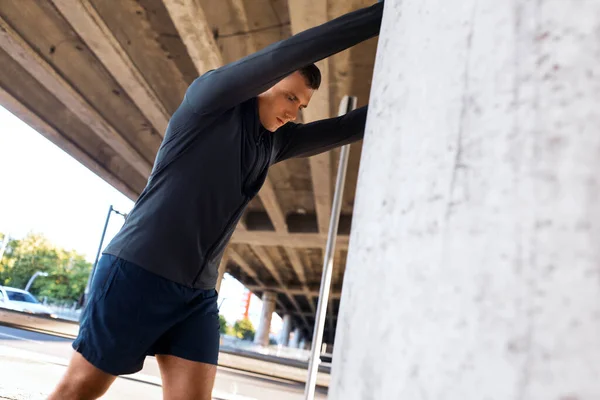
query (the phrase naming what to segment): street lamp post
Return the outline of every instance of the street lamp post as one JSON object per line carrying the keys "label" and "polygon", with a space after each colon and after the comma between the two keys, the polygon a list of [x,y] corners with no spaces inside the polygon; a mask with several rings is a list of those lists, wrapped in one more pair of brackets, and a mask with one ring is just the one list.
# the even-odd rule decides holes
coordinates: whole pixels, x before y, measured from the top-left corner
{"label": "street lamp post", "polygon": [[117,211],[119,210],[114,209],[112,205],[110,205],[105,222],[96,256],[94,263],[90,272],[89,276],[84,292],[83,304],[82,307],[86,306],[93,278],[100,256],[106,232],[110,219],[111,215],[113,212],[126,218],[127,214]]}
{"label": "street lamp post", "polygon": [[40,271],[38,271],[34,273],[29,280],[24,290],[28,292],[30,288],[34,281],[38,276],[47,277],[48,275],[48,273]]}

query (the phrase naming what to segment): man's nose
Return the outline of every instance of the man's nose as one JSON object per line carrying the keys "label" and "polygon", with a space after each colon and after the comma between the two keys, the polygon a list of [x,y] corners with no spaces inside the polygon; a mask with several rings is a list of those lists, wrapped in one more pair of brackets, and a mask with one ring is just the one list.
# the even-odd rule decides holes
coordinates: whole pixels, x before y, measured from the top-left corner
{"label": "man's nose", "polygon": [[293,110],[294,111],[286,111],[286,115],[285,113],[286,119],[288,121],[295,121],[297,117],[297,111]]}

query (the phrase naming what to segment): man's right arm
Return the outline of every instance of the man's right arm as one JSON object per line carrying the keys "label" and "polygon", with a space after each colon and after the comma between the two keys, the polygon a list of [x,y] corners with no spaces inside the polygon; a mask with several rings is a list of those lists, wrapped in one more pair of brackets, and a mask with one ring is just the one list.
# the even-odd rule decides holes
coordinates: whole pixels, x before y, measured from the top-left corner
{"label": "man's right arm", "polygon": [[321,25],[299,33],[289,38],[271,45],[255,53],[205,74],[195,80],[187,91],[185,100],[195,113],[204,113],[228,109],[267,90],[286,76],[303,67],[330,56],[379,34],[383,8],[382,2],[372,6],[352,12]]}

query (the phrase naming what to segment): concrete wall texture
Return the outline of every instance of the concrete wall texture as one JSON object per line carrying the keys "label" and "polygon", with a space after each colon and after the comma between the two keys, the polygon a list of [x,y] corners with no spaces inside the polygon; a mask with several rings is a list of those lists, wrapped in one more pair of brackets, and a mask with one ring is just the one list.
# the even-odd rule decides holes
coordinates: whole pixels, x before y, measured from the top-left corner
{"label": "concrete wall texture", "polygon": [[520,0],[386,0],[362,160],[334,357],[330,399],[372,399],[532,399],[571,400],[600,399],[600,1]]}

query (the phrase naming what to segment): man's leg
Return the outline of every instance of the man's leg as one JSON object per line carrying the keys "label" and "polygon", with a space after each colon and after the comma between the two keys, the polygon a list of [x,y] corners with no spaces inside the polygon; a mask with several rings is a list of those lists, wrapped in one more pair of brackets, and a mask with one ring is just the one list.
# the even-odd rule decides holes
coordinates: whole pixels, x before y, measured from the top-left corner
{"label": "man's leg", "polygon": [[81,322],[78,336],[72,345],[76,351],[65,375],[50,399],[95,399],[103,394],[118,375],[131,374],[141,370],[148,351],[162,334],[180,318],[178,312],[185,303],[171,283],[131,263],[110,255],[103,255],[99,262],[93,279],[90,301],[85,309]]}
{"label": "man's leg", "polygon": [[100,370],[91,364],[78,352],[74,352],[67,370],[62,379],[48,400],[89,400],[96,399],[103,395],[114,381],[116,377]]}
{"label": "man's leg", "polygon": [[156,357],[160,369],[163,387],[163,400],[211,400],[213,387],[217,368],[215,365],[191,361],[178,357],[170,355],[157,354]]}

